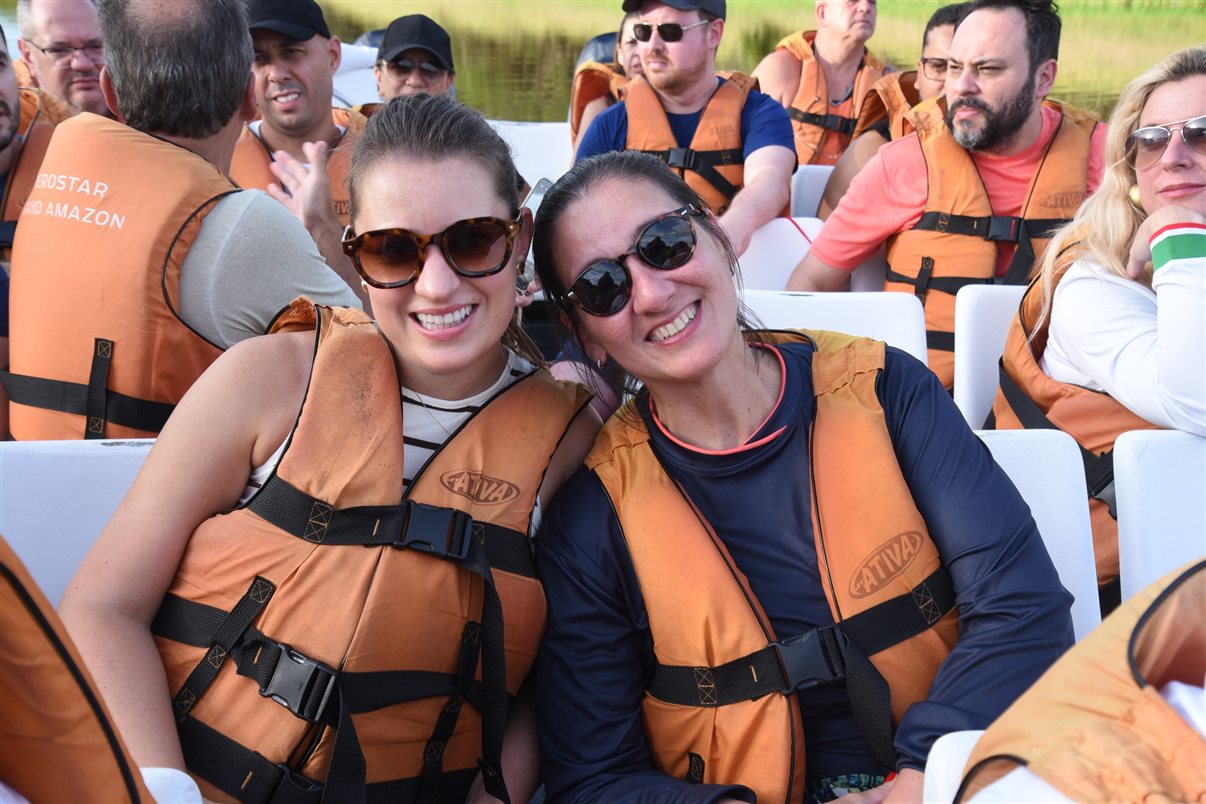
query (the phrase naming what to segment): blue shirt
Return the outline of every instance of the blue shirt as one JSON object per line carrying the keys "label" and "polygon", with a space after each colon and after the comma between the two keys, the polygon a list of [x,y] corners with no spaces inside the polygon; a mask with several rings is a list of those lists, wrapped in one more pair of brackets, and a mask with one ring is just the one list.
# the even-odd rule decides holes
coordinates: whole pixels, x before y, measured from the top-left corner
{"label": "blue shirt", "polygon": [[[785,109],[772,98],[753,89],[748,94],[741,116],[741,139],[744,158],[765,146],[778,145],[795,152],[794,134]],[[626,150],[628,123],[626,104],[621,102],[610,107],[596,117],[584,135],[578,149],[576,162],[600,153]],[[688,147],[693,138],[704,110],[686,114],[665,114],[679,147]],[[718,86],[724,81],[718,77]]]}
{"label": "blue shirt", "polygon": [[[910,707],[896,732],[897,767],[922,768],[934,739],[950,731],[985,728],[1073,642],[1069,595],[1062,587],[1023,499],[972,432],[933,373],[906,354],[890,347],[876,389],[904,478],[954,581],[959,609],[959,641],[935,677],[929,698]],[[710,801],[737,794],[753,799],[743,787],[695,786],[655,771],[641,724],[641,700],[655,664],[647,614],[619,524],[599,479],[585,468],[565,484],[547,512],[538,543],[538,563],[549,604],[549,620],[538,663],[536,689],[546,785],[551,800]],[[750,584],[780,638],[833,622],[820,582],[811,524],[808,437],[814,413],[810,345],[780,346],[786,367],[783,399],[755,440],[782,428],[767,444],[725,455],[702,454],[671,442],[646,418],[657,458],[709,520]],[[808,783],[843,773],[882,774],[862,740],[842,682],[796,693],[804,724]]]}

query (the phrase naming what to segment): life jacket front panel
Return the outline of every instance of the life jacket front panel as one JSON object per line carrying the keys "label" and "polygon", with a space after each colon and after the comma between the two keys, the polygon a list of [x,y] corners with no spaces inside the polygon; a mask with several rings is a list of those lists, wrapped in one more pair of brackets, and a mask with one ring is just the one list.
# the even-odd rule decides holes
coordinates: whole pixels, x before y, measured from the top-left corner
{"label": "life jacket front panel", "polygon": [[[57,126],[24,210],[15,246],[11,294],[12,374],[81,386],[81,397],[97,374],[106,381],[88,399],[99,404],[99,410],[72,412],[20,403],[11,386],[11,430],[18,439],[128,438],[154,436],[163,422],[154,427],[121,424],[111,411],[114,393],[169,411],[222,350],[189,328],[178,316],[181,266],[205,216],[221,197],[237,190],[211,163],[181,147],[99,116],[82,113]],[[45,310],[57,310],[54,327],[46,326]]]}
{"label": "life jacket front panel", "polygon": [[1018,285],[1029,280],[1034,265],[1039,264],[1053,230],[1068,222],[1085,196],[1091,138],[1096,119],[1070,109],[1066,114],[1057,102],[1047,100],[1046,105],[1062,112],[1061,122],[1038,163],[1018,218],[996,215],[970,153],[957,144],[946,123],[943,99],[932,99],[915,106],[911,111],[926,165],[928,189],[925,211],[913,228],[890,236],[887,242],[888,275],[883,289],[917,294],[925,308],[929,366],[949,390],[953,385],[954,359],[954,302],[958,289],[969,284],[991,284],[996,274],[999,242],[1019,245],[1005,282]]}
{"label": "life jacket front panel", "polygon": [[850,97],[838,106],[831,105],[824,73],[816,59],[813,47],[816,31],[799,31],[784,38],[776,45],[776,49],[786,50],[801,63],[801,72],[796,95],[788,106],[788,113],[792,120],[799,165],[811,164],[834,165],[851,141],[863,104],[871,88],[884,74],[885,64],[864,48],[863,61],[856,76]]}
{"label": "life jacket front panel", "polygon": [[852,138],[857,138],[885,118],[889,120],[889,140],[897,140],[914,130],[910,110],[921,102],[916,84],[917,74],[916,70],[886,74],[876,81],[866,95],[859,113]]}
{"label": "life jacket front panel", "polygon": [[0,222],[0,259],[6,271],[11,260],[11,249],[19,216],[33,187],[56,125],[77,113],[68,103],[36,88],[21,88],[18,93],[18,105],[19,125],[14,137],[15,157],[8,170],[0,206],[3,218]]}

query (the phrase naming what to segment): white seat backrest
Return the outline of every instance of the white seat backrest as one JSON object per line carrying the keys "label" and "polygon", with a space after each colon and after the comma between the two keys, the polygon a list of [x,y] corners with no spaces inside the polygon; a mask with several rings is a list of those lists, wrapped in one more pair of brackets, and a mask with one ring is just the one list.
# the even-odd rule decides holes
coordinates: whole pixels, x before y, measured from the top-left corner
{"label": "white seat backrest", "polygon": [[1085,490],[1083,465],[1077,444],[1070,436],[1058,430],[1012,430],[1008,431],[978,431],[977,435],[989,447],[994,459],[1008,475],[1029,507],[1063,585],[1075,598],[1071,611],[1075,634],[1078,641],[1099,624],[1101,619],[1087,494]]}
{"label": "white seat backrest", "polygon": [[948,804],[953,801],[962,780],[963,770],[980,737],[984,734],[984,730],[966,730],[947,733],[939,737],[932,745],[926,761],[922,800],[928,804]]}
{"label": "white seat backrest", "polygon": [[1175,569],[1206,554],[1206,438],[1176,431],[1134,431],[1121,434],[1115,442],[1113,459],[1119,544],[1121,593],[1124,600]]}
{"label": "white seat backrest", "polygon": [[792,178],[791,191],[791,216],[796,217],[816,217],[825,188],[834,166],[810,165],[803,165],[798,167]]}
{"label": "white seat backrest", "polygon": [[1008,330],[1026,290],[1025,286],[972,285],[960,289],[956,297],[955,312],[954,400],[970,426],[974,428],[982,427],[991,408],[999,385],[998,361],[1002,355]]}
{"label": "white seat backrest", "polygon": [[519,174],[533,186],[541,178],[547,178],[554,182],[572,166],[573,153],[569,123],[564,121],[554,122],[523,122],[492,120],[491,124],[499,134],[511,147],[514,161]]}
{"label": "white seat backrest", "polygon": [[881,247],[852,270],[850,291],[859,292],[883,292],[887,268],[887,264],[884,247]]}
{"label": "white seat backrest", "polygon": [[124,496],[147,455],[153,439],[121,441],[0,442],[0,531],[13,547],[52,604],[56,606],[78,566]]}
{"label": "white seat backrest", "polygon": [[793,220],[785,218],[774,218],[754,232],[747,250],[739,256],[743,285],[750,289],[783,290],[793,270],[808,252],[812,240],[819,231],[822,222],[815,218],[801,218]]}
{"label": "white seat backrest", "polygon": [[843,292],[806,294],[782,291],[746,290],[742,298],[763,324],[772,329],[808,329],[831,330],[875,338],[906,351],[925,364],[926,360],[926,347],[923,310],[919,301],[912,295],[897,293],[851,293]]}

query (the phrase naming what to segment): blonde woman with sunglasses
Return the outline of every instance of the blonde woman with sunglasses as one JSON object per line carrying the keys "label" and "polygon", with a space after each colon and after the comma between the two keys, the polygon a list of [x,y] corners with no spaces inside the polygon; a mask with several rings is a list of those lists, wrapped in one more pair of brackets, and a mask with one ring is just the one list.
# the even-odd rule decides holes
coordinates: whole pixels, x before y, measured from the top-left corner
{"label": "blonde woman with sunglasses", "polygon": [[1105,173],[1099,189],[1083,203],[1072,222],[1057,233],[1015,319],[1006,347],[1001,390],[993,407],[998,428],[1057,426],[1075,437],[1085,451],[1103,614],[1119,604],[1117,530],[1113,511],[1111,450],[1119,433],[1132,429],[1171,428],[1206,436],[1206,48],[1192,48],[1173,54],[1135,79],[1124,91],[1109,122]]}
{"label": "blonde woman with sunglasses", "polygon": [[530,538],[541,508],[580,461],[598,425],[581,388],[550,379],[517,324],[517,284],[532,232],[531,212],[520,207],[510,150],[479,114],[447,98],[422,95],[391,100],[372,118],[358,143],[350,171],[351,222],[343,244],[365,283],[377,317],[297,302],[278,317],[283,332],[243,343],[216,362],[178,406],[138,478],[65,595],[62,610],[139,765],[188,769],[207,799],[381,801],[527,799],[537,784],[535,729],[518,697],[542,633],[546,604],[531,561]]}
{"label": "blonde woman with sunglasses", "polygon": [[733,248],[716,218],[676,175],[648,155],[626,151],[580,162],[546,194],[537,219],[534,252],[541,280],[582,351],[616,387],[636,395],[606,423],[582,471],[568,481],[544,519],[537,557],[551,612],[538,666],[537,706],[548,800],[825,801],[849,792],[848,801],[920,801],[928,748],[944,732],[985,727],[1072,642],[1069,603],[1025,505],[926,366],[883,343],[836,333],[754,332],[735,295]]}

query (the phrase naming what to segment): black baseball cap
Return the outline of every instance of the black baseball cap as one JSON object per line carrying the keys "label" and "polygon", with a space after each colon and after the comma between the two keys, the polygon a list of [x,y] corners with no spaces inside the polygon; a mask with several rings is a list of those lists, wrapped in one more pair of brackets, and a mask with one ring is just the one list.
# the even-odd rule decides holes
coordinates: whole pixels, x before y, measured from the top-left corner
{"label": "black baseball cap", "polygon": [[330,39],[332,37],[319,4],[314,0],[247,0],[247,14],[250,29],[268,29],[298,41],[307,41],[317,34]]}
{"label": "black baseball cap", "polygon": [[[726,0],[662,0],[664,4],[679,10],[697,10],[709,13],[720,19],[726,19]],[[647,0],[624,0],[622,10],[626,13],[639,11]]]}
{"label": "black baseball cap", "polygon": [[408,49],[417,48],[429,51],[442,68],[454,72],[449,34],[437,22],[422,14],[414,14],[398,18],[391,22],[386,31],[378,50],[378,60],[384,62],[391,61]]}

